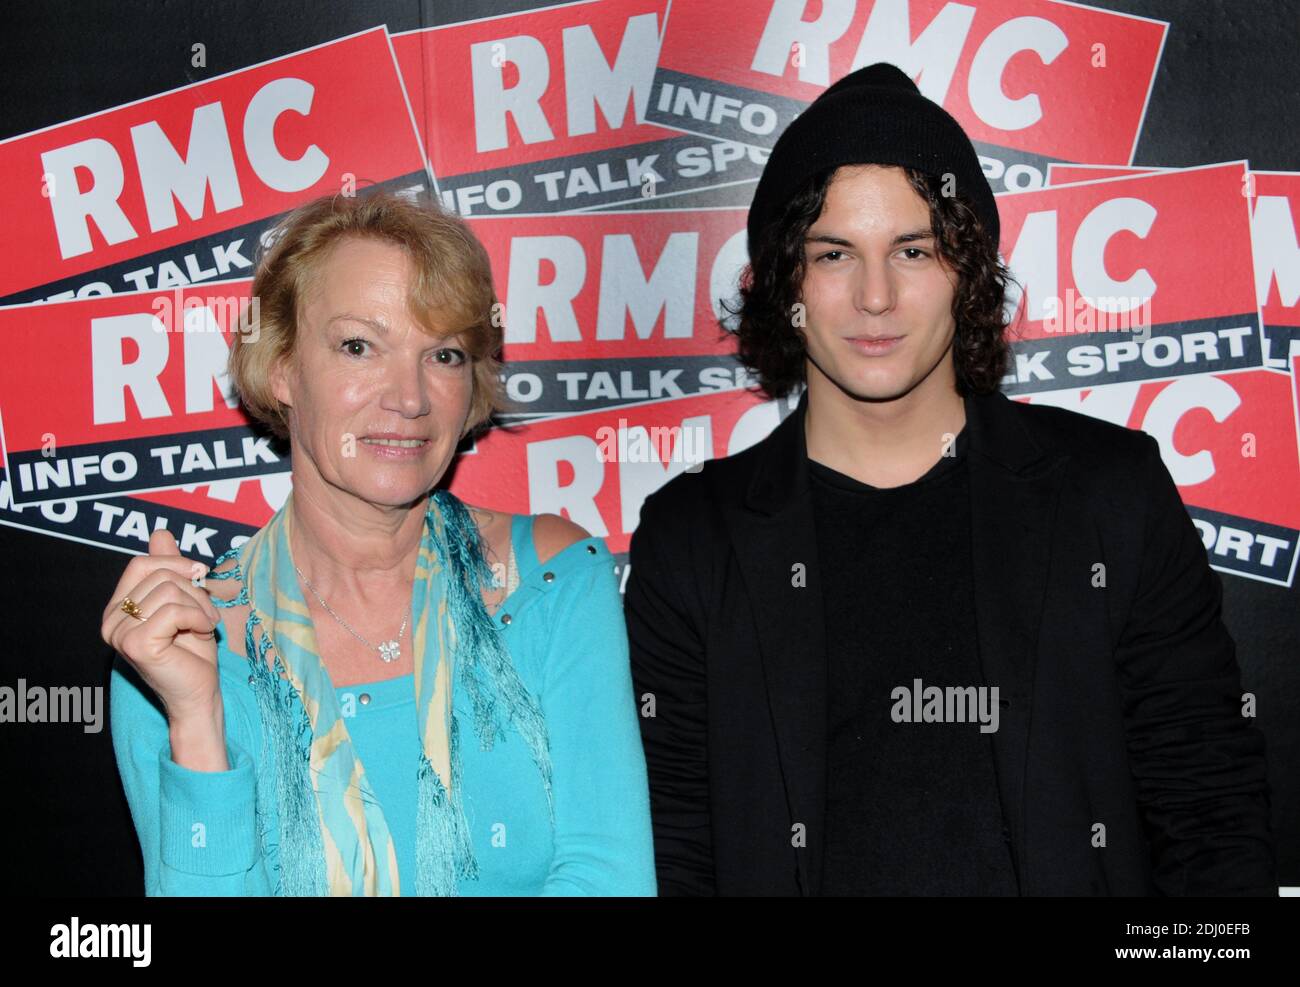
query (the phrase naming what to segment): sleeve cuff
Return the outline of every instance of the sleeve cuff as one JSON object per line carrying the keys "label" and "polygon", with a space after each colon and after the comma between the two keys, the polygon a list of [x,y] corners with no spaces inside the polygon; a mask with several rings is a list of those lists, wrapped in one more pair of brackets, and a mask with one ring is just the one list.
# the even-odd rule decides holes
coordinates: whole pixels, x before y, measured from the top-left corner
{"label": "sleeve cuff", "polygon": [[160,755],[160,847],[162,864],[185,873],[209,876],[243,873],[253,866],[257,856],[254,765],[249,755],[238,745],[228,741],[227,752],[231,769],[223,772],[201,772],[182,767],[172,760],[170,744],[165,744]]}

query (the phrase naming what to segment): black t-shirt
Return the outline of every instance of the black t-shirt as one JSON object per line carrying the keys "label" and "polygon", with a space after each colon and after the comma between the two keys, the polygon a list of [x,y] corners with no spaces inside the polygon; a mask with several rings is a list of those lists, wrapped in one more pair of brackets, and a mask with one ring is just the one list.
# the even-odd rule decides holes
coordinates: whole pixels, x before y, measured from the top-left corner
{"label": "black t-shirt", "polygon": [[893,722],[894,688],[961,687],[985,685],[979,660],[971,576],[969,496],[964,429],[953,444],[955,455],[942,457],[924,477],[898,488],[874,488],[809,459],[827,630],[828,690],[827,795],[823,895],[1016,895],[1018,890],[999,801],[990,733],[981,732],[979,722]]}

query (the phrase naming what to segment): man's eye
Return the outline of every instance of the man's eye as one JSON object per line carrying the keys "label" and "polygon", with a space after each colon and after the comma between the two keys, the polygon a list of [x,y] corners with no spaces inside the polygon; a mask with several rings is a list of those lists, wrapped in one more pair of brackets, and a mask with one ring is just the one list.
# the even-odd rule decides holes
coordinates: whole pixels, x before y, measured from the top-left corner
{"label": "man's eye", "polygon": [[358,337],[354,337],[343,341],[340,348],[344,350],[348,355],[355,356],[360,356],[364,354],[364,349],[370,345],[366,340]]}
{"label": "man's eye", "polygon": [[903,248],[905,252],[913,252],[920,255],[920,257],[914,257],[908,259],[918,259],[929,256],[929,252],[921,248],[910,247],[908,248]]}

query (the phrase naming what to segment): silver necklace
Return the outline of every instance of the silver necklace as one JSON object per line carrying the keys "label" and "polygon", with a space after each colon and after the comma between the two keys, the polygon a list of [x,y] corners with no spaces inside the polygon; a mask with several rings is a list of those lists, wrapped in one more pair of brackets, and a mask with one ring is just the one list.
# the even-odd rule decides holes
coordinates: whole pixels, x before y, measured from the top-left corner
{"label": "silver necklace", "polygon": [[406,627],[410,615],[409,608],[395,639],[383,642],[376,645],[368,641],[343,620],[327,603],[299,568],[295,564],[295,568],[300,577],[327,612],[342,626],[350,633],[368,647],[379,652],[380,658],[387,663],[395,661],[400,657],[400,641]]}

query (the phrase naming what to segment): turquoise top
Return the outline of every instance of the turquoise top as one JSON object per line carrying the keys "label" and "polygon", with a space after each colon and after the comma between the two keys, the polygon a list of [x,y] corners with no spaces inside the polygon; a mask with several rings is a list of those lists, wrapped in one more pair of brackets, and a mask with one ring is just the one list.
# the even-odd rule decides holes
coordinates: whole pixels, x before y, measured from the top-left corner
{"label": "turquoise top", "polygon": [[[478,878],[458,881],[461,896],[550,895],[655,895],[656,887],[646,770],[637,719],[621,600],[610,553],[599,537],[575,541],[542,565],[532,542],[533,516],[517,515],[511,524],[520,582],[493,616],[526,687],[539,699],[546,719],[552,763],[556,821],[552,835],[542,782],[525,744],[509,727],[491,752],[481,751],[461,684],[456,681],[452,703],[462,739],[463,801],[479,871]],[[230,769],[224,772],[196,772],[172,762],[166,717],[151,691],[119,655],[111,675],[110,724],[116,759],[143,854],[147,896],[271,895],[277,868],[278,817],[261,821],[266,836],[259,841],[255,786],[275,784],[274,761],[267,753],[247,660],[228,649],[221,625],[217,628],[218,659]],[[345,710],[355,709],[347,728],[387,820],[396,847],[401,889],[413,889],[418,749],[413,674],[335,689]]]}

